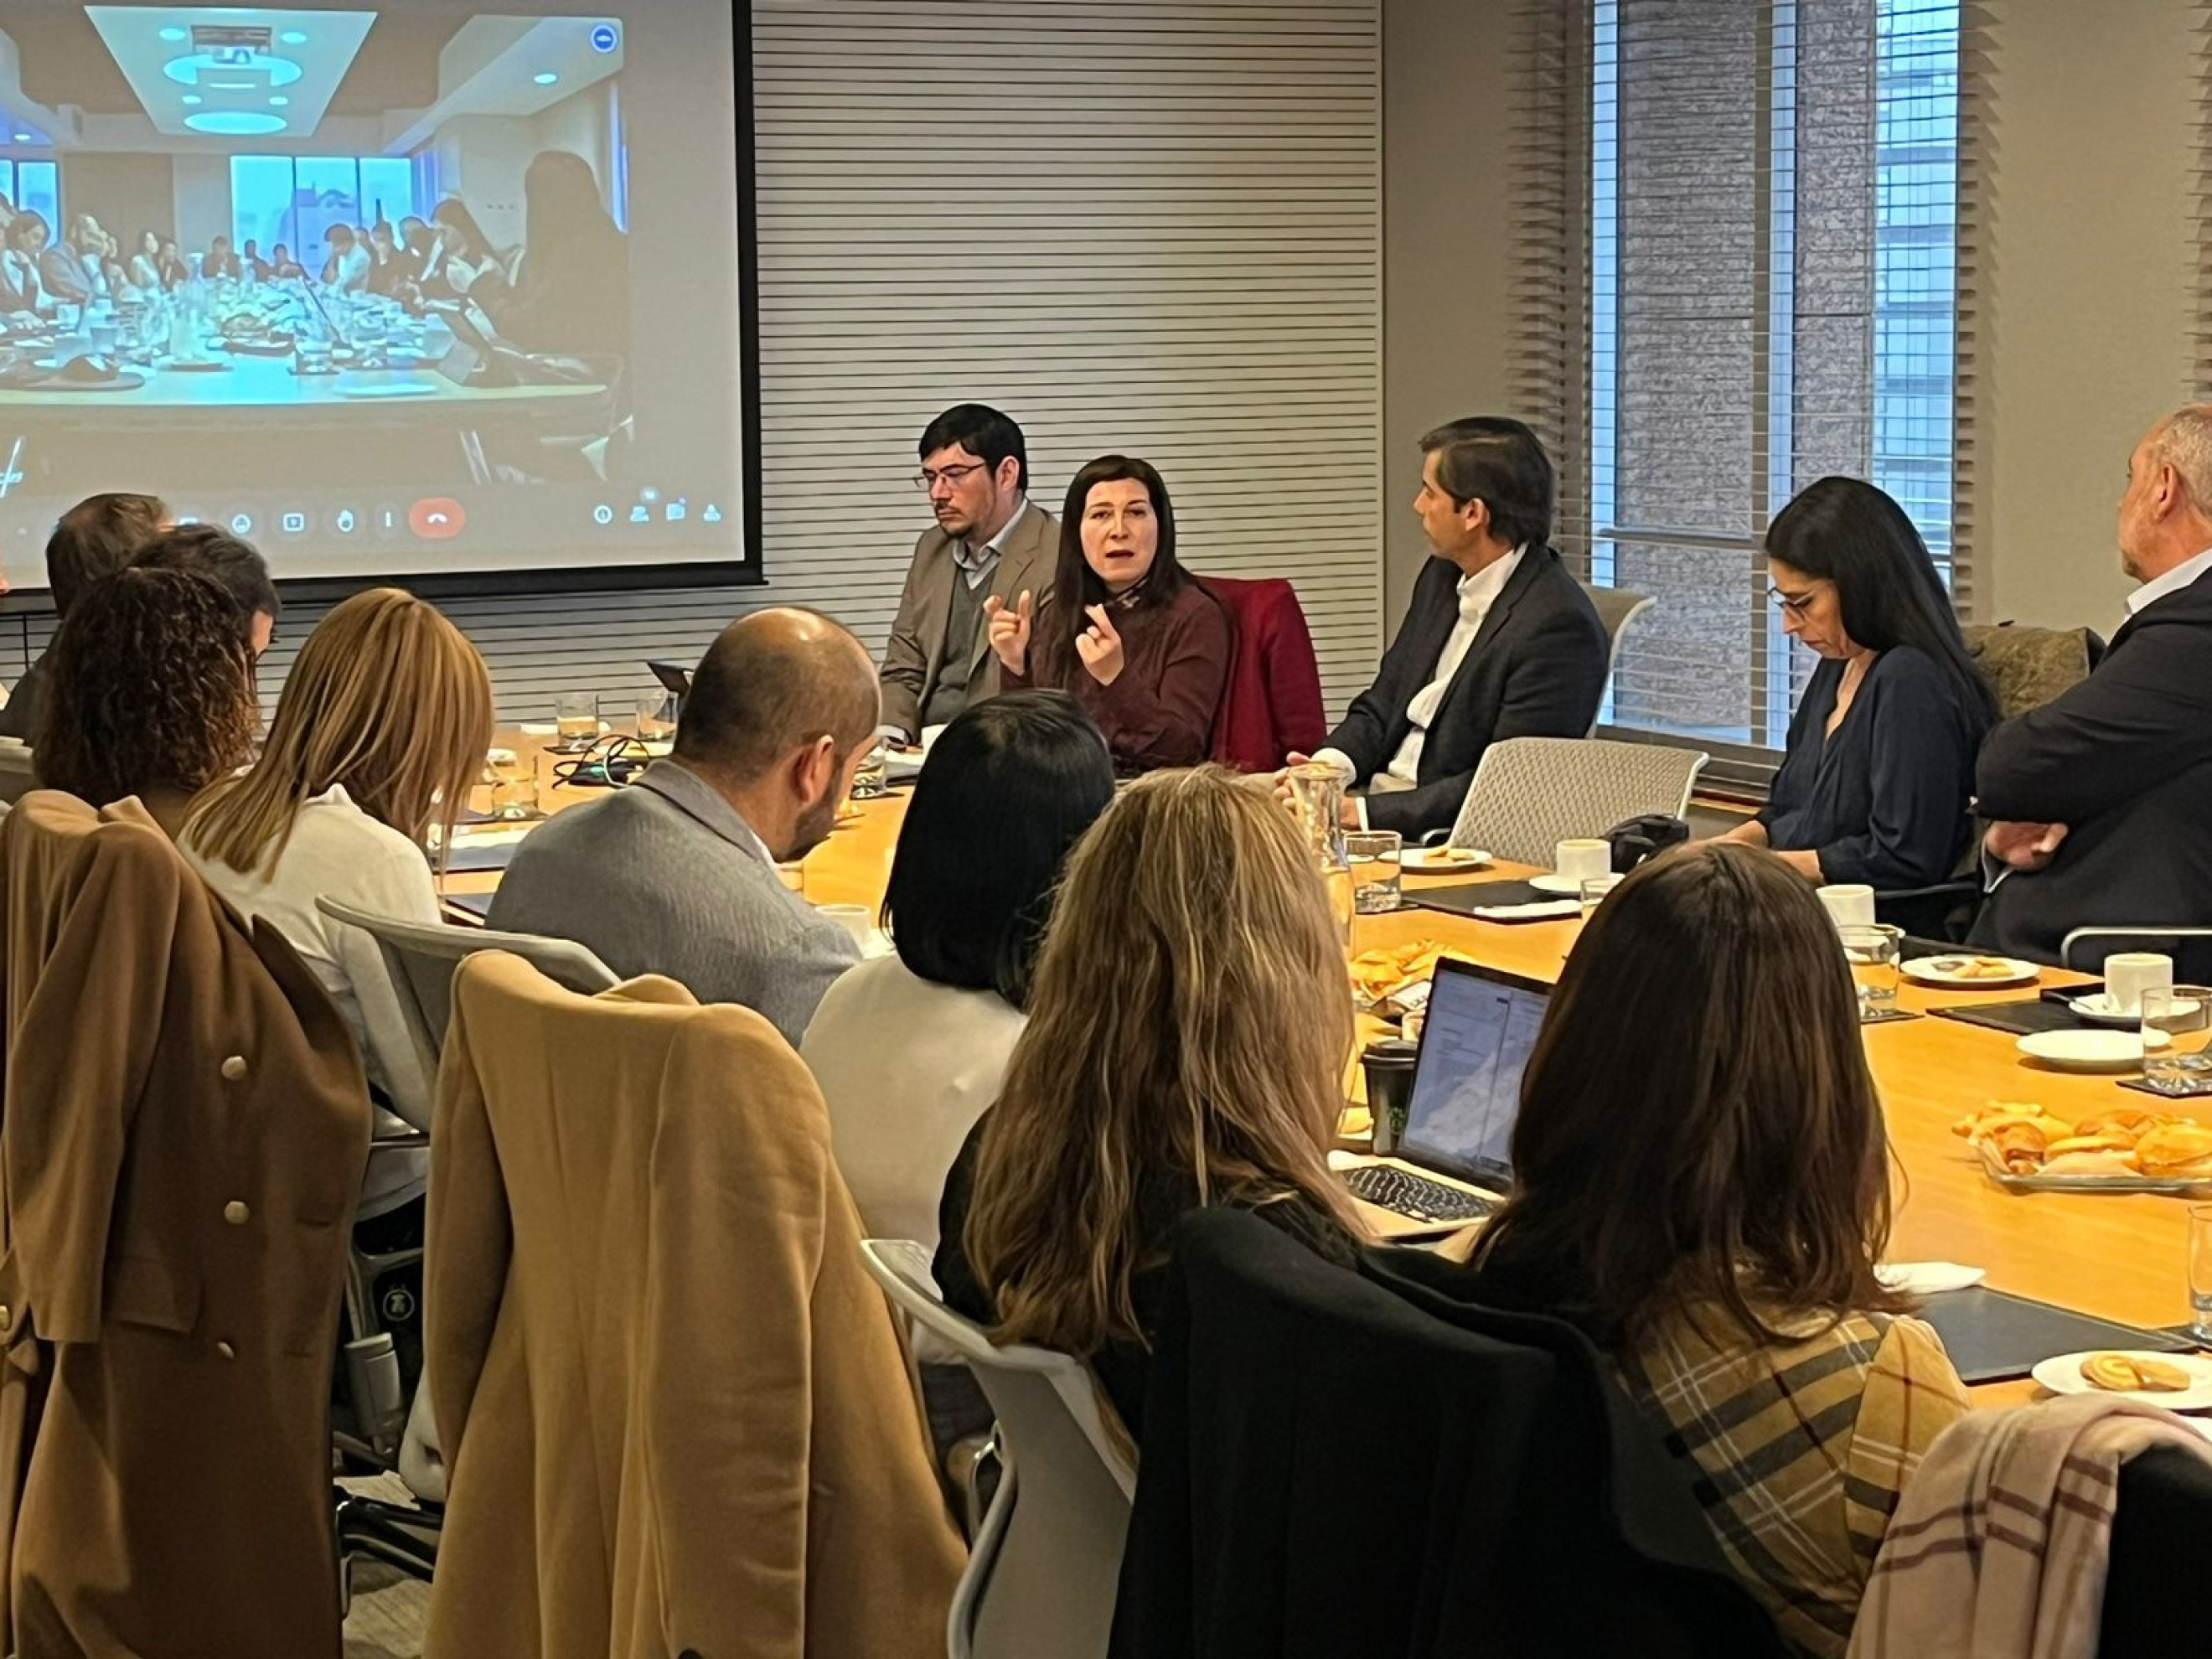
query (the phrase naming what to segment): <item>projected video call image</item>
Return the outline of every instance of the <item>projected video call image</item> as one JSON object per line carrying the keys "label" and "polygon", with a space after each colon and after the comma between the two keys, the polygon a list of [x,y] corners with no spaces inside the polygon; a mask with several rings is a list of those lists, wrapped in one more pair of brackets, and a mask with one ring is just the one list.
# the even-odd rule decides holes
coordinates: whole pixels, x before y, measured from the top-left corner
{"label": "projected video call image", "polygon": [[[467,541],[483,558],[566,534],[587,556],[596,537],[726,544],[738,520],[736,192],[726,58],[718,100],[693,100],[702,130],[687,131],[665,105],[692,89],[665,82],[635,50],[643,26],[664,64],[729,48],[729,23],[688,0],[623,15],[517,15],[416,1],[354,9],[1,3],[0,154],[0,529],[100,489],[149,489],[264,540],[280,575],[368,568],[331,539],[387,538],[392,568],[437,568],[417,543]],[[727,271],[672,288],[670,248],[633,222],[639,196],[679,188],[698,255],[728,247]],[[630,107],[665,106],[638,131]],[[665,331],[640,350],[641,317]],[[680,362],[693,384],[668,402]]]}

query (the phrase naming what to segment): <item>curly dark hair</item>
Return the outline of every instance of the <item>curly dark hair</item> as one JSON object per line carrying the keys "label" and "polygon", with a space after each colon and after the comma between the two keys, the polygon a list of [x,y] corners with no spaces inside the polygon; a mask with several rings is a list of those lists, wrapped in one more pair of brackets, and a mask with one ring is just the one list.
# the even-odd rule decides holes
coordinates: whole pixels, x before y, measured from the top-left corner
{"label": "curly dark hair", "polygon": [[240,631],[237,603],[206,575],[176,570],[128,568],[95,581],[82,592],[58,628],[46,659],[49,679],[32,746],[39,782],[99,805],[154,790],[194,793],[246,762],[258,724],[253,659]]}

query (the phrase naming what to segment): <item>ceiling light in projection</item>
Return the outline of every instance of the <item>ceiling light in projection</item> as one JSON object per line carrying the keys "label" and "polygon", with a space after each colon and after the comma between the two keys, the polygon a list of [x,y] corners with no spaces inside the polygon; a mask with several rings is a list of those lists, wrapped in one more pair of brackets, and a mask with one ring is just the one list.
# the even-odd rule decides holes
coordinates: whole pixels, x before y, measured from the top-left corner
{"label": "ceiling light in projection", "polygon": [[[201,77],[206,75],[249,73],[266,75],[270,87],[288,86],[300,80],[303,72],[300,65],[289,59],[248,50],[216,54],[202,52],[173,58],[163,65],[163,73],[173,81],[186,86],[203,85]],[[217,86],[223,82],[206,82]]]}
{"label": "ceiling light in projection", "polygon": [[283,117],[264,112],[216,110],[198,112],[185,118],[185,125],[197,132],[225,137],[263,137],[286,130],[288,124]]}

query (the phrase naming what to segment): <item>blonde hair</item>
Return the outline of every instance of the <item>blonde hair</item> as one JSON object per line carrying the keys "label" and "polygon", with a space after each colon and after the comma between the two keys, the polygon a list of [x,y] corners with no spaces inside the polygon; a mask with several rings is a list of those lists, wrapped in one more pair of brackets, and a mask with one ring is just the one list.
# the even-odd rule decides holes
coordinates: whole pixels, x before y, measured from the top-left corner
{"label": "blonde hair", "polygon": [[1040,957],[1026,1024],[981,1141],[964,1244],[1000,1316],[994,1335],[1081,1353],[1140,1333],[1130,1281],[1145,1265],[1139,1199],[1159,1176],[1194,1183],[1199,1203],[1253,1206],[1301,1198],[1358,1235],[1352,1207],[1327,1167],[1355,1025],[1342,940],[1303,842],[1272,795],[1218,768],[1155,773],[1128,787],[1073,854]]}
{"label": "blonde hair", "polygon": [[244,873],[281,857],[302,805],[338,784],[370,817],[419,841],[436,814],[448,836],[483,763],[494,720],[489,675],[480,655],[463,634],[434,606],[401,590],[384,588],[358,593],[331,611],[303,645],[282,694],[262,757],[241,777],[216,784],[196,805],[184,839],[193,850]]}

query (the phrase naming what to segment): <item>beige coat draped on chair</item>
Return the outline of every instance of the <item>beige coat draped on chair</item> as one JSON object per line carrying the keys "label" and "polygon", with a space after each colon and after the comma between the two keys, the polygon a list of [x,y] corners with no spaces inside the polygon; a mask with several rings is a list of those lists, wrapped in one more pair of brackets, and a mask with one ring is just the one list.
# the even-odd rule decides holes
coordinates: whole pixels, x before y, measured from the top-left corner
{"label": "beige coat draped on chair", "polygon": [[672,981],[646,977],[592,999],[562,991],[515,957],[484,951],[459,969],[434,1127],[427,1261],[428,1373],[448,1467],[449,1504],[432,1601],[428,1653],[435,1659],[918,1659],[943,1653],[946,1611],[962,1557],[933,1474],[897,1326],[860,1261],[858,1217],[833,1164],[821,1096],[796,1055],[761,1016],[735,1005],[698,1006]]}
{"label": "beige coat draped on chair", "polygon": [[4,895],[4,1112],[0,1114],[0,1553],[6,1633],[21,1659],[335,1659],[341,1649],[331,1482],[330,1392],[343,1261],[372,1121],[362,1066],[339,1013],[286,942],[265,926],[249,929],[187,866],[135,799],[98,811],[70,796],[35,791],[0,823],[0,895]]}

